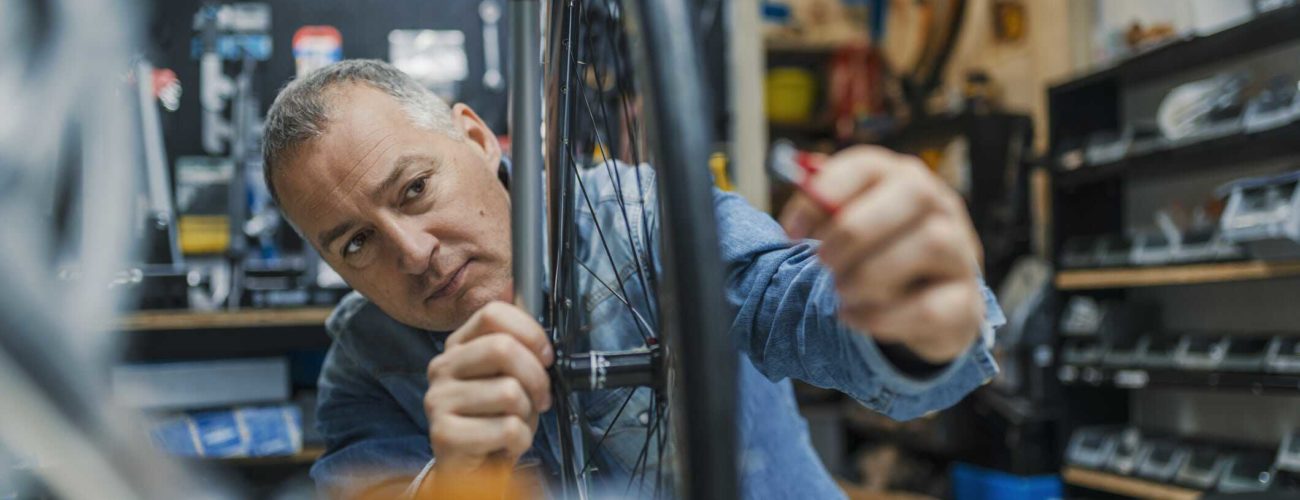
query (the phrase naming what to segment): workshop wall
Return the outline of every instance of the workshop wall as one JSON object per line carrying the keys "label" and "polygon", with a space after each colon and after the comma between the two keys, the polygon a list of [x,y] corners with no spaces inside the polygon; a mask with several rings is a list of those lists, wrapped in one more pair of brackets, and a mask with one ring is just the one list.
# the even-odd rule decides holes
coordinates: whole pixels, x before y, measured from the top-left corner
{"label": "workshop wall", "polygon": [[959,93],[959,87],[971,71],[986,72],[1000,88],[1004,106],[1007,110],[1029,114],[1035,123],[1035,146],[1038,151],[1045,151],[1047,141],[1047,103],[1045,90],[1049,84],[1081,69],[1081,63],[1063,55],[1070,53],[1072,31],[1087,30],[1086,23],[1071,22],[1069,0],[1044,0],[1020,2],[1024,10],[1023,37],[1017,40],[1002,40],[995,33],[997,24],[994,0],[972,0],[968,4],[960,35],[944,77],[948,92]]}
{"label": "workshop wall", "polygon": [[[257,66],[256,86],[265,112],[279,89],[293,77],[292,38],[296,30],[305,25],[332,25],[343,34],[343,58],[371,58],[388,59],[388,32],[395,29],[458,29],[465,33],[465,49],[469,65],[469,76],[460,86],[461,99],[471,105],[498,134],[506,134],[507,89],[496,93],[481,85],[484,68],[482,23],[478,15],[478,0],[454,0],[397,2],[377,0],[315,0],[308,2],[272,2],[272,55],[270,60]],[[155,0],[148,10],[152,15],[149,25],[150,58],[157,67],[174,69],[183,87],[180,109],[173,113],[164,113],[163,123],[170,165],[177,156],[203,154],[200,140],[199,61],[191,56],[191,41],[196,33],[193,29],[193,16],[203,3],[197,0]],[[508,58],[504,21],[500,29],[503,69]],[[238,67],[228,62],[227,72],[233,74]]]}

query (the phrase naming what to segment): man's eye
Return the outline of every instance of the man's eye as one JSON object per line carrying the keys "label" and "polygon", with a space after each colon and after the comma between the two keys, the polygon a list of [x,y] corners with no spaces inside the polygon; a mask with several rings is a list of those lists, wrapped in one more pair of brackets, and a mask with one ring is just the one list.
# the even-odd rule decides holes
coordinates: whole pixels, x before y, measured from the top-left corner
{"label": "man's eye", "polygon": [[366,240],[366,233],[359,233],[347,242],[343,250],[343,256],[346,257],[353,254],[358,251],[360,251]]}
{"label": "man's eye", "polygon": [[411,200],[423,193],[426,187],[427,179],[425,178],[420,178],[411,182],[406,189],[404,196],[404,200]]}

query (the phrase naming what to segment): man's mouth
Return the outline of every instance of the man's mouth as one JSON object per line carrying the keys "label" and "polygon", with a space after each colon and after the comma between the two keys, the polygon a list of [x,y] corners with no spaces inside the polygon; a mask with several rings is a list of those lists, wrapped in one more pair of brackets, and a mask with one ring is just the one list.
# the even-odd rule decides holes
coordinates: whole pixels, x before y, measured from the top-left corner
{"label": "man's mouth", "polygon": [[454,293],[464,285],[466,270],[473,259],[469,259],[463,264],[439,285],[434,290],[425,301],[430,302],[435,301]]}

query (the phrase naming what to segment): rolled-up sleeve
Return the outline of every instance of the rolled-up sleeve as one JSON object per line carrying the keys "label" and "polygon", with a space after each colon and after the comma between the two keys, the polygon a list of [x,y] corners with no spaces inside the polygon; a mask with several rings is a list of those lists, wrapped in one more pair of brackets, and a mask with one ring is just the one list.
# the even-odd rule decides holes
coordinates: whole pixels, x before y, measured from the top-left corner
{"label": "rolled-up sleeve", "polygon": [[937,373],[921,380],[896,368],[869,337],[844,326],[837,318],[838,300],[830,274],[816,258],[816,242],[810,240],[791,242],[773,218],[754,209],[738,196],[718,191],[715,196],[722,251],[728,274],[727,298],[736,312],[731,334],[757,367],[766,377],[775,380],[791,377],[821,387],[835,389],[892,418],[901,420],[913,418],[951,406],[998,373],[988,347],[992,331],[1005,320],[991,292],[981,283],[987,307],[980,340]]}

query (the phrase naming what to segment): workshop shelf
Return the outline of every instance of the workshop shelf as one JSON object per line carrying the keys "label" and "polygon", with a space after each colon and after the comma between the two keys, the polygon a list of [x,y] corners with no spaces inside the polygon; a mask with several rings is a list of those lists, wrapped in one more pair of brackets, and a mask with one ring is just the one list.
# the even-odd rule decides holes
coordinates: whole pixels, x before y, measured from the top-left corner
{"label": "workshop shelf", "polygon": [[187,311],[145,311],[127,315],[117,321],[114,329],[127,337],[123,359],[129,362],[194,360],[239,357],[277,356],[296,351],[324,350],[332,344],[325,328],[325,322],[333,309],[326,307],[313,308],[249,309],[234,311],[199,312]]}
{"label": "workshop shelf", "polygon": [[313,308],[275,309],[249,309],[233,311],[213,311],[205,312],[183,311],[145,311],[126,315],[117,322],[117,330],[123,331],[180,330],[209,329],[290,327],[322,326],[333,309],[328,307]]}
{"label": "workshop shelf", "polygon": [[1300,261],[1279,261],[1275,262],[1247,261],[1240,262],[1152,267],[1135,267],[1071,270],[1058,272],[1055,278],[1057,288],[1064,290],[1106,289],[1182,285],[1255,280],[1300,276]]}
{"label": "workshop shelf", "polygon": [[1157,46],[1115,63],[1069,79],[1054,85],[1049,89],[1051,93],[1068,92],[1110,80],[1119,80],[1130,82],[1162,78],[1170,74],[1214,61],[1232,60],[1243,55],[1285,43],[1298,37],[1294,27],[1300,23],[1300,4],[1277,9],[1260,15],[1249,21],[1208,35],[1189,35]]}
{"label": "workshop shelf", "polygon": [[235,457],[214,459],[220,462],[233,466],[245,467],[252,466],[304,465],[313,463],[322,456],[325,450],[323,446],[306,446],[298,453],[291,455],[256,457]]}
{"label": "workshop shelf", "polygon": [[1063,480],[1068,484],[1102,492],[1138,498],[1158,498],[1174,500],[1191,500],[1200,498],[1203,494],[1198,491],[1109,473],[1074,467],[1065,467],[1062,472]]}
{"label": "workshop shelf", "polygon": [[1106,181],[1123,176],[1136,176],[1182,173],[1232,166],[1247,162],[1300,155],[1300,121],[1270,129],[1254,132],[1241,132],[1179,145],[1174,145],[1127,157],[1107,163],[1083,166],[1073,170],[1061,171],[1055,176],[1058,187],[1069,188]]}
{"label": "workshop shelf", "polygon": [[1183,369],[1106,368],[1102,367],[1065,365],[1058,372],[1058,378],[1063,384],[1114,387],[1124,389],[1140,389],[1152,387],[1184,388],[1231,391],[1246,391],[1257,394],[1262,393],[1300,395],[1300,374],[1203,371]]}

